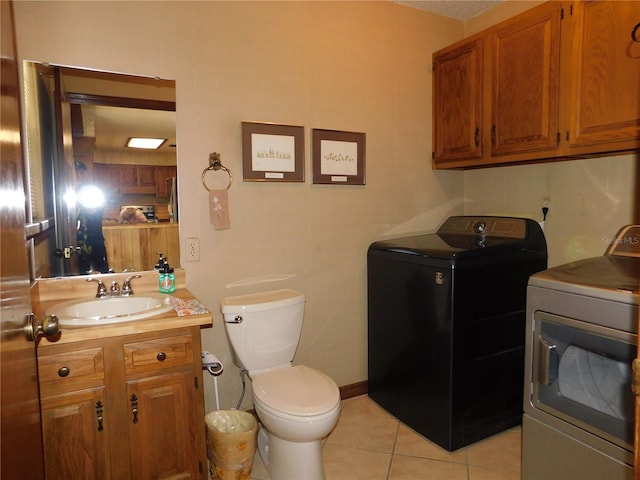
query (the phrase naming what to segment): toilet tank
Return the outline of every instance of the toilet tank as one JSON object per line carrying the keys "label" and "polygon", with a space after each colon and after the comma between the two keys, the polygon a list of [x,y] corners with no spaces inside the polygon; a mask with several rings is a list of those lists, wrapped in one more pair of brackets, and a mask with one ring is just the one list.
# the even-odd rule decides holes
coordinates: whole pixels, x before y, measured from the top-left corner
{"label": "toilet tank", "polygon": [[234,352],[235,362],[240,368],[250,371],[289,364],[293,360],[299,340],[303,323],[305,296],[295,290],[284,289],[224,298],[221,302],[221,308],[228,337]]}

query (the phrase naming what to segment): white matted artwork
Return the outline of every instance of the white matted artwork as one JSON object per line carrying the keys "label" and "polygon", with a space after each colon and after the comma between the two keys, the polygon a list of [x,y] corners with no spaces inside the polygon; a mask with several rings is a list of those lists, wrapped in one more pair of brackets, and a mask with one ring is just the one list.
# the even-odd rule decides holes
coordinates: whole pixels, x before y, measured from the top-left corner
{"label": "white matted artwork", "polygon": [[268,123],[242,122],[243,181],[304,182],[304,127]]}
{"label": "white matted artwork", "polygon": [[271,135],[254,133],[252,136],[252,170],[266,172],[270,171],[287,172],[295,172],[295,136]]}
{"label": "white matted artwork", "polygon": [[365,185],[365,134],[361,133],[329,130],[313,129],[312,133],[313,171],[313,184],[332,184]]}

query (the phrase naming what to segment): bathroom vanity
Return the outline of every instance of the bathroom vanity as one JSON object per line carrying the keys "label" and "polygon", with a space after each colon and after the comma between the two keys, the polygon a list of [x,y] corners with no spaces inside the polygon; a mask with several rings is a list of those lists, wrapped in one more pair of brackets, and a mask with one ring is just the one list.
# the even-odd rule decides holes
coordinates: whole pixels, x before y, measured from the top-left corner
{"label": "bathroom vanity", "polygon": [[[38,364],[47,479],[143,479],[160,478],[205,479],[207,467],[201,361],[200,357],[201,341],[200,328],[212,325],[211,313],[178,316],[173,310],[148,319],[93,327],[65,329],[54,342],[43,338],[38,345]],[[53,305],[71,297],[85,298],[95,296],[95,283],[86,283],[86,276],[46,280],[33,285],[34,310],[40,315]],[[132,281],[136,294],[157,290],[157,272],[144,272],[142,278]],[[193,299],[192,295],[184,286],[184,272],[178,272],[176,298]],[[100,275],[105,284],[124,279],[124,274]]]}

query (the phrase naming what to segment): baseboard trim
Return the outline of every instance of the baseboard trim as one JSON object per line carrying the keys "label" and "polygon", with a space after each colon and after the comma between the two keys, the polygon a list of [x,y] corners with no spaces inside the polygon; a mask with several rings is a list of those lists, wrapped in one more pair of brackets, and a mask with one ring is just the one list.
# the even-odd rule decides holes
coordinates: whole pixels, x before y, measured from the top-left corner
{"label": "baseboard trim", "polygon": [[343,400],[366,394],[368,393],[368,381],[363,381],[352,384],[339,387],[341,400]]}

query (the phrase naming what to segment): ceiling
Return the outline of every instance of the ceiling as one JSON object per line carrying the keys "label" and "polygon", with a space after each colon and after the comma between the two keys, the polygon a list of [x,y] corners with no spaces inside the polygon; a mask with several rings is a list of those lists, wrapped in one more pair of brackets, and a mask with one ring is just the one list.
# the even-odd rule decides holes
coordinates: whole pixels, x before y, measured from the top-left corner
{"label": "ceiling", "polygon": [[175,102],[175,82],[163,79],[96,71],[66,67],[59,67],[63,89],[67,93],[69,102],[79,103],[82,116],[83,135],[95,138],[95,151],[141,152],[124,147],[130,137],[150,137],[167,139],[160,149],[152,152],[159,153],[171,152],[175,156],[176,135],[175,130],[176,111],[168,111]]}
{"label": "ceiling", "polygon": [[464,21],[468,20],[500,4],[504,0],[406,0],[404,1],[396,0],[396,3],[427,11],[448,17]]}
{"label": "ceiling", "polygon": [[144,137],[163,138],[168,139],[159,150],[163,151],[169,149],[175,149],[176,140],[175,123],[176,114],[172,111],[151,110],[97,105],[82,105],[84,124],[93,123],[93,133],[96,139],[96,149],[111,151],[125,149],[125,144],[130,137]]}

